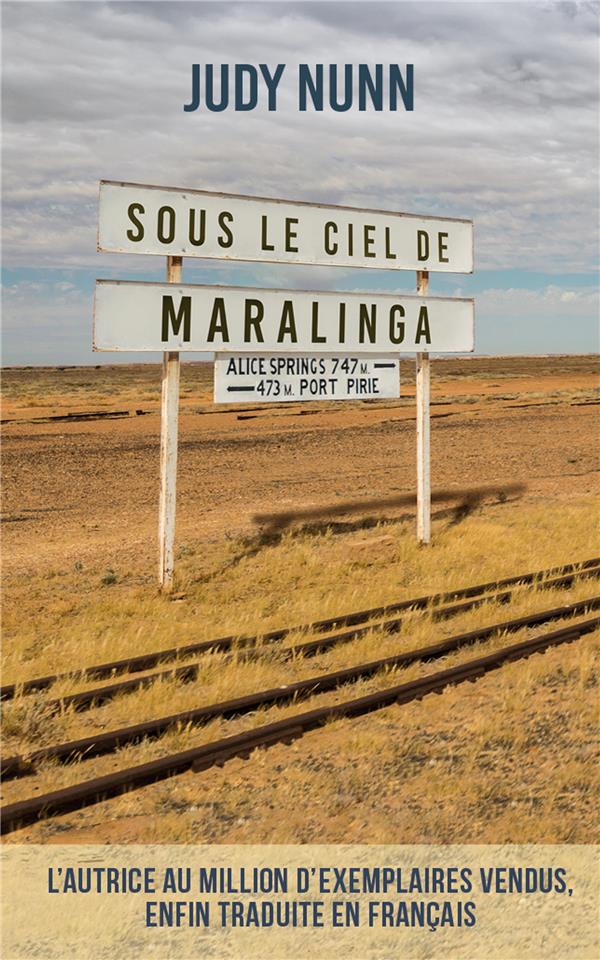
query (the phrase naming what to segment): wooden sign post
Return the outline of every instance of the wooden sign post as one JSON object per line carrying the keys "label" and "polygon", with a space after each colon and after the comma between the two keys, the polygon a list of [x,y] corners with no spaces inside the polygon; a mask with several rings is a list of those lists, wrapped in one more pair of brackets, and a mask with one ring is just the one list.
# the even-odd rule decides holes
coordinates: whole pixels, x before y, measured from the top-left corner
{"label": "wooden sign post", "polygon": [[[164,351],[163,355],[162,370],[161,413],[160,458],[159,525],[159,565],[158,578],[161,589],[168,593],[172,588],[174,569],[174,550],[178,437],[178,421],[180,370],[179,351]],[[167,259],[167,281],[173,283],[182,283],[182,257],[170,256]]]}
{"label": "wooden sign post", "polygon": [[[431,489],[430,466],[430,358],[428,353],[417,351],[416,360],[416,411],[417,463],[417,538],[420,543],[429,544],[431,537]],[[425,296],[428,292],[429,278],[429,271],[417,271],[417,293]]]}

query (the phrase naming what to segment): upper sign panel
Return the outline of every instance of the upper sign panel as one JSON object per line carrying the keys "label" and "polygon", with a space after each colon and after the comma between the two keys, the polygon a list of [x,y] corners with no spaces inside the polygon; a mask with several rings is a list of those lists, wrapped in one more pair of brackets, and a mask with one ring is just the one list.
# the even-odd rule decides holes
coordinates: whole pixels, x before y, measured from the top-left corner
{"label": "upper sign panel", "polygon": [[335,206],[106,181],[100,182],[98,247],[99,251],[254,261],[293,263],[347,267],[398,269],[469,273],[473,271],[473,226],[471,221]]}

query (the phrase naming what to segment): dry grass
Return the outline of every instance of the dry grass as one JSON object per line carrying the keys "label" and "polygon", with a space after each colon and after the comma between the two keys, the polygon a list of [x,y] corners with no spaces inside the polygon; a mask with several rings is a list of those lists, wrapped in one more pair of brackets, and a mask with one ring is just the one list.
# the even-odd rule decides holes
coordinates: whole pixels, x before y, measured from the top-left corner
{"label": "dry grass", "polygon": [[[586,812],[592,796],[590,733],[595,705],[597,636],[509,667],[477,684],[354,722],[340,722],[292,747],[254,755],[250,764],[227,766],[249,804],[252,785],[250,816],[225,816],[222,809],[240,805],[225,788],[231,774],[207,773],[204,779],[182,777],[110,803],[110,814],[119,823],[136,811],[137,839],[189,840],[198,823],[198,804],[190,799],[200,783],[215,800],[202,802],[202,829],[196,840],[252,839],[256,842],[375,840],[379,842],[420,842],[482,839],[543,840],[588,837],[593,825]],[[63,571],[11,586],[5,626],[12,636],[6,645],[4,682],[231,632],[262,630],[587,557],[595,554],[595,504],[581,500],[566,507],[508,503],[482,508],[458,525],[438,522],[432,549],[417,548],[411,524],[398,522],[365,531],[288,534],[278,543],[253,552],[237,541],[216,544],[202,560],[213,567],[200,575],[193,543],[180,562],[179,601],[159,596],[132,571],[116,573],[115,582],[102,583],[102,570]],[[167,680],[84,713],[65,712],[51,718],[44,711],[45,696],[22,697],[5,707],[5,754],[183,710],[420,646],[451,634],[595,595],[598,583],[588,579],[566,590],[519,589],[510,605],[488,604],[436,625],[424,614],[410,614],[398,635],[374,632],[311,660],[282,661],[274,648],[267,656],[247,662],[216,655],[205,657],[199,681],[183,685]],[[121,749],[120,754],[67,765],[43,764],[37,777],[3,784],[5,802],[51,789],[278,719],[304,708],[301,703],[263,709],[231,721],[217,720],[204,727],[173,730],[159,740]],[[436,663],[391,671],[311,700],[311,705],[332,703],[402,682],[527,637],[529,630],[469,647]],[[302,800],[295,813],[277,825],[270,812],[296,788]],[[62,820],[32,828],[31,836],[61,835]],[[65,680],[54,686],[53,697],[86,687],[82,681]],[[422,817],[398,824],[398,804],[421,810]],[[70,817],[67,823],[99,823],[97,810]],[[526,769],[534,786],[522,795]],[[461,795],[470,819],[457,815]],[[534,813],[546,810],[543,830]],[[285,644],[304,638],[297,632]]]}
{"label": "dry grass", "polygon": [[[212,770],[200,775],[185,775],[53,822],[43,823],[15,835],[14,839],[65,839],[65,831],[72,830],[74,840],[90,839],[159,842],[378,842],[382,843],[471,842],[593,842],[596,838],[594,753],[589,734],[596,721],[596,675],[590,668],[590,655],[597,642],[590,639],[509,666],[475,684],[452,689],[418,703],[389,708],[362,720],[337,722],[291,746],[256,751],[248,762],[232,761],[222,771]],[[168,737],[168,749],[179,749],[190,743],[185,731]],[[35,780],[38,791],[49,788],[50,770]],[[124,750],[113,766],[132,758]],[[208,733],[194,732],[194,742],[201,742]],[[68,779],[77,766],[65,769]],[[145,759],[153,752],[146,746]]]}
{"label": "dry grass", "polygon": [[[596,728],[598,632],[524,662],[511,664],[477,682],[357,720],[336,722],[288,747],[279,746],[196,776],[188,774],[14,834],[13,840],[131,842],[591,842],[597,839],[594,732]],[[594,466],[576,478],[571,465],[589,440],[565,447],[564,459],[529,475],[555,471],[561,483],[530,487],[527,501],[487,503],[456,523],[447,517],[434,520],[432,547],[417,547],[413,520],[342,518],[272,535],[221,535],[220,528],[198,526],[200,536],[179,541],[176,592],[170,599],[156,593],[150,550],[137,552],[135,522],[126,528],[135,546],[130,550],[101,546],[78,556],[71,544],[70,499],[62,510],[64,561],[12,565],[4,583],[3,683],[230,634],[255,633],[599,555],[597,503],[585,494]],[[599,584],[589,579],[563,591],[519,590],[510,605],[489,604],[440,624],[425,614],[408,614],[399,634],[373,632],[311,660],[284,661],[274,649],[252,661],[206,656],[198,681],[184,685],[167,680],[87,712],[49,715],[45,700],[98,684],[64,679],[48,693],[18,698],[4,708],[4,753],[10,754],[180,711],[425,645],[448,635],[596,594]],[[592,358],[547,358],[436,360],[438,386],[433,413],[445,404],[498,403],[491,413],[513,403],[591,398]],[[3,388],[12,416],[35,415],[35,407],[63,409],[156,408],[161,383],[157,365],[5,372]],[[161,739],[122,749],[118,754],[62,766],[44,763],[35,777],[2,784],[4,803],[253,727],[308,708],[304,702],[271,707],[237,719],[171,731]],[[525,638],[533,631],[522,631],[461,650],[433,664],[390,671],[310,700],[310,705],[329,704],[408,680]],[[385,492],[397,490],[386,466],[372,461],[347,468],[341,497],[378,496],[378,470],[386,474]],[[210,410],[211,371],[207,365],[183,364],[182,398],[189,412]],[[517,436],[520,421],[511,421],[493,470],[500,476],[518,477],[525,438]],[[25,517],[32,504],[20,501],[25,483],[36,486],[20,462],[12,490]],[[96,514],[91,506],[85,529],[121,522],[119,513]],[[244,491],[223,482],[233,515]],[[482,463],[463,452],[476,486]],[[239,467],[238,453],[227,448],[220,463]],[[339,444],[355,442],[360,433],[344,432]],[[286,638],[284,647],[309,635],[301,631]],[[414,365],[406,363],[402,381],[410,384]],[[63,483],[72,483],[72,463],[67,459]],[[286,443],[299,444],[296,434],[283,432]],[[570,374],[586,377],[567,389]],[[260,495],[267,510],[274,491]],[[258,483],[262,460],[248,482]],[[544,392],[543,377],[558,377]],[[398,406],[414,402],[405,394]]]}
{"label": "dry grass", "polygon": [[[109,409],[160,401],[161,379],[160,364],[122,364],[79,367],[58,367],[36,368],[33,376],[31,368],[4,370],[2,376],[2,392],[4,400],[21,407],[43,407],[58,405],[62,407],[79,406],[84,409]],[[181,388],[182,394],[208,395],[212,390],[212,364],[184,362],[182,366]]]}
{"label": "dry grass", "polygon": [[340,613],[556,565],[598,554],[596,503],[582,500],[565,505],[502,503],[481,508],[457,525],[442,520],[435,522],[433,546],[424,550],[416,544],[412,522],[386,523],[372,529],[335,533],[325,525],[322,533],[289,532],[272,545],[237,538],[209,543],[189,542],[180,549],[175,600],[159,595],[150,576],[137,570],[81,566],[23,579],[12,577],[5,587],[4,616],[3,683],[11,682],[222,635],[259,632],[306,622]]}
{"label": "dry grass", "polygon": [[[255,660],[230,659],[219,653],[203,657],[200,677],[195,682],[183,684],[171,679],[160,680],[149,688],[121,695],[106,704],[84,712],[74,712],[71,708],[53,716],[44,711],[45,694],[20,697],[6,705],[4,726],[5,752],[23,752],[33,741],[36,745],[92,735],[95,730],[116,727],[130,723],[186,710],[202,704],[217,702],[258,690],[266,689],[420,647],[441,638],[489,624],[593,596],[598,592],[597,582],[583,581],[566,590],[520,590],[509,609],[503,604],[489,603],[441,623],[433,624],[427,615],[408,614],[399,633],[387,634],[374,630],[350,643],[338,646],[317,657],[306,660],[299,657],[290,662],[280,659],[275,645]],[[386,672],[335,693],[321,696],[318,702],[329,703],[414,678],[435,669],[437,665],[415,663],[405,668]],[[531,629],[512,634],[505,634],[438,660],[440,667],[452,666],[466,657],[482,655],[509,642],[518,642],[531,634]],[[272,711],[255,712],[251,721],[246,717],[239,720],[211,723],[207,740],[248,725],[273,720]],[[97,686],[99,682],[66,679],[54,685],[50,696],[63,696],[78,690]],[[304,634],[295,634],[282,644],[303,639]]]}
{"label": "dry grass", "polygon": [[[156,407],[160,400],[160,365],[155,363],[107,364],[76,367],[7,368],[2,371],[2,395],[4,402],[17,409],[57,406],[84,410],[147,406]],[[473,381],[492,378],[499,387],[504,380],[522,377],[589,374],[598,372],[595,356],[579,356],[517,357],[435,358],[436,378],[445,381],[459,381],[465,379],[472,386]],[[201,410],[212,409],[212,364],[184,360],[181,365],[181,396],[183,400],[202,401]],[[404,385],[414,384],[414,363],[405,360],[402,364],[402,381]],[[453,391],[452,402],[470,403],[482,398],[480,394],[457,397]],[[495,397],[509,400],[521,398],[518,392]],[[568,396],[574,391],[561,390],[551,395]],[[548,395],[528,393],[528,398]],[[575,391],[586,395],[591,392]]]}

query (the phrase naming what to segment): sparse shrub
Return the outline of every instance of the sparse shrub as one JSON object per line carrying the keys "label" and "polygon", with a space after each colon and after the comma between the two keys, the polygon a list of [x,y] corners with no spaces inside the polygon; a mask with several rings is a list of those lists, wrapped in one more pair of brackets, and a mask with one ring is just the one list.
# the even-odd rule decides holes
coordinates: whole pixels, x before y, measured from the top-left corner
{"label": "sparse shrub", "polygon": [[101,585],[106,586],[112,585],[116,583],[118,578],[115,572],[112,568],[108,568],[105,574],[101,579]]}
{"label": "sparse shrub", "polygon": [[45,742],[47,738],[51,740],[54,732],[53,726],[55,718],[42,696],[32,696],[13,704],[5,712],[3,719],[3,737],[20,738],[38,743]]}
{"label": "sparse shrub", "polygon": [[182,559],[186,557],[194,556],[196,551],[194,547],[186,544],[182,544],[179,548],[177,554],[177,559]]}

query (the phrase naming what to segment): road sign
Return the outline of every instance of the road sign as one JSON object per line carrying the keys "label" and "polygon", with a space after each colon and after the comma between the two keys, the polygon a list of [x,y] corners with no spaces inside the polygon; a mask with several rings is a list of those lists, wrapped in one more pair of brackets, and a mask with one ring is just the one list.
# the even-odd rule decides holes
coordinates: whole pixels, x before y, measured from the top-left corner
{"label": "road sign", "polygon": [[94,351],[169,351],[247,353],[285,352],[291,354],[314,353],[335,354],[344,353],[397,354],[424,351],[440,353],[468,352],[474,350],[474,305],[471,299],[418,296],[414,295],[324,292],[100,280],[96,285],[94,335]]}
{"label": "road sign", "polygon": [[[416,353],[417,455],[417,536],[422,543],[430,540],[429,411],[430,354],[461,353],[474,350],[474,305],[471,299],[428,297],[429,271],[468,273],[473,272],[473,225],[470,220],[429,216],[101,180],[99,195],[98,251],[163,255],[167,261],[167,284],[97,280],[94,315],[94,351],[163,351],[159,533],[159,583],[167,591],[173,585],[179,352],[215,352],[215,399],[222,401],[262,392],[261,400],[302,399],[314,389],[314,398],[397,396],[399,372],[382,366],[376,379],[373,370],[389,354],[396,368],[399,354]],[[181,284],[182,257],[416,270],[418,295],[296,291]],[[317,354],[326,371],[316,376],[279,372],[244,383],[245,375],[234,373],[230,361],[248,357],[266,363],[283,354],[288,362],[305,360]],[[339,381],[332,369],[339,357],[359,360],[367,366],[356,382],[350,374]]]}
{"label": "road sign", "polygon": [[331,266],[420,270],[467,273],[473,272],[473,226],[470,220],[426,216],[347,207],[108,181],[100,181],[98,247],[99,251],[270,262],[317,264]]}
{"label": "road sign", "polygon": [[400,396],[399,364],[396,358],[349,355],[332,356],[316,354],[310,355],[242,354],[220,355],[215,358],[214,373],[214,400],[219,403],[238,402],[251,399],[261,402],[390,398]]}

